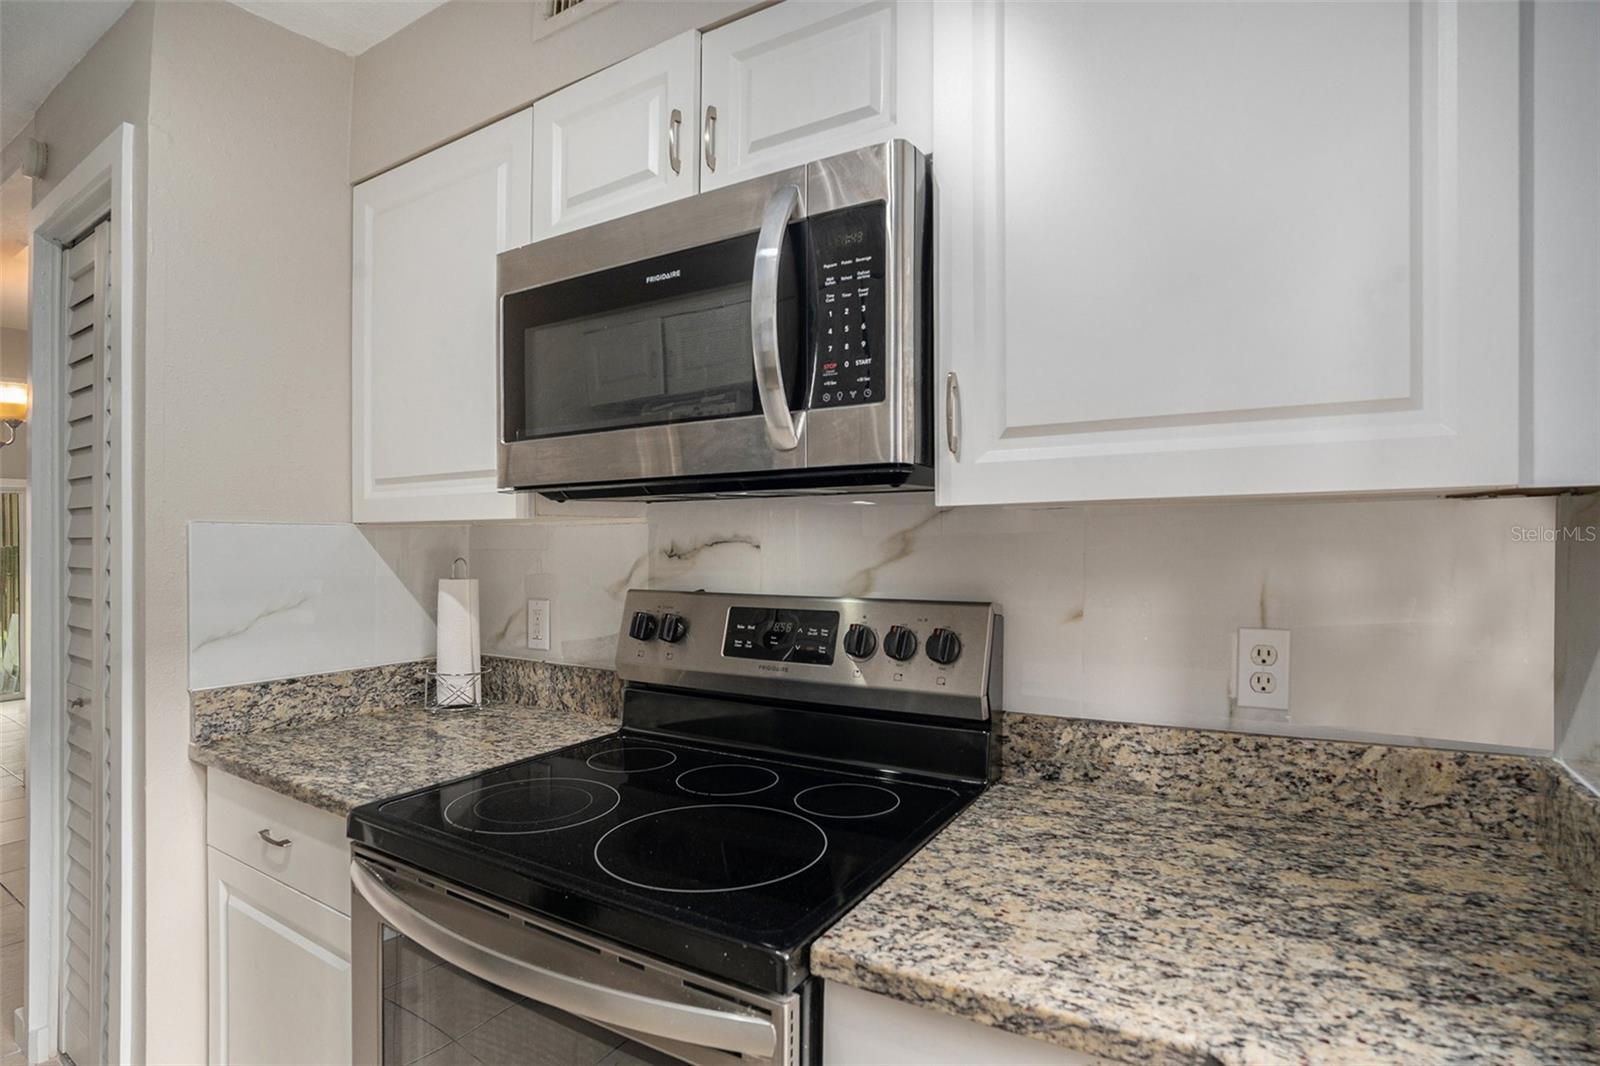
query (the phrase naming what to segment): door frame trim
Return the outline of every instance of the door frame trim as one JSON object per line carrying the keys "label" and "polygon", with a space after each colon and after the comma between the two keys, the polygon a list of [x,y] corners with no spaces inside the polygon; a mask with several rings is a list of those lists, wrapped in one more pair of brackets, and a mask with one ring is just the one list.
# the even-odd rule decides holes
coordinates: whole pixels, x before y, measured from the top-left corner
{"label": "door frame trim", "polygon": [[[136,680],[134,546],[137,530],[134,464],[136,379],[143,357],[136,340],[135,237],[143,221],[135,214],[135,126],[123,122],[31,209],[31,347],[30,481],[33,487],[27,584],[33,590],[52,587],[49,578],[63,568],[61,490],[65,456],[58,444],[63,422],[55,382],[64,322],[60,301],[64,246],[109,213],[112,243],[109,348],[114,352],[119,420],[114,448],[113,601],[119,606],[111,623],[111,705],[104,709],[110,739],[109,880],[107,947],[111,978],[107,1004],[108,1062],[132,1062],[136,1009],[133,993],[135,964],[133,871],[137,856],[133,817],[143,773],[132,755],[143,712]],[[31,601],[29,741],[29,897],[49,905],[28,908],[27,1048],[29,1062],[44,1062],[58,1053],[64,895],[56,884],[61,869],[64,715],[50,712],[62,702],[60,629],[65,610],[60,597],[35,595]]]}

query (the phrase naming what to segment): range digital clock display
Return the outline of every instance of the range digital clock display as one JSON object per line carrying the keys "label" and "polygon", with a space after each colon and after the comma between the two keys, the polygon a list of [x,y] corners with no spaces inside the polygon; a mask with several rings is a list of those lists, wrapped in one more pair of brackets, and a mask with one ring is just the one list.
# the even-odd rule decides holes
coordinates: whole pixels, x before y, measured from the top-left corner
{"label": "range digital clock display", "polygon": [[735,658],[826,665],[832,665],[839,620],[838,612],[751,607],[730,608],[725,635],[723,655]]}

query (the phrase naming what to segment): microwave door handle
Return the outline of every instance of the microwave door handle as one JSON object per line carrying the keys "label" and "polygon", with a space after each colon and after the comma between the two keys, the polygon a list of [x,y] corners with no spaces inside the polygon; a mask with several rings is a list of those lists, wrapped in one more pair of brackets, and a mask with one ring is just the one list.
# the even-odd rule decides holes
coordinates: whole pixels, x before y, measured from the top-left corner
{"label": "microwave door handle", "polygon": [[792,415],[783,378],[777,325],[779,280],[783,246],[788,227],[799,207],[800,191],[795,184],[785,184],[773,192],[765,207],[754,259],[751,310],[752,351],[757,390],[771,447],[778,452],[796,449],[803,428],[804,412],[797,419]]}
{"label": "microwave door handle", "polygon": [[769,1020],[656,999],[611,988],[516,959],[462,937],[405,903],[366,862],[351,860],[351,884],[388,926],[455,967],[497,986],[594,1022],[699,1047],[714,1048],[765,1058],[773,1056],[777,1040],[776,1028]]}

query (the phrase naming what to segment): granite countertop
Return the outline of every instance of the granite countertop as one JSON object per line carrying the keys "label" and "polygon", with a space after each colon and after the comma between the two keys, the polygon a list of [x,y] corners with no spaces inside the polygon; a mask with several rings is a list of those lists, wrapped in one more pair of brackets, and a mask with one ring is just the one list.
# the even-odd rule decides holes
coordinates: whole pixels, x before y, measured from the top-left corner
{"label": "granite countertop", "polygon": [[1477,832],[1424,818],[1368,819],[1184,803],[1077,784],[1023,779],[995,786],[812,948],[812,971],[826,978],[1093,1054],[1119,1060],[1230,1063],[1424,1061],[1568,1062],[1600,1060],[1599,956],[1577,892],[1533,841]]}
{"label": "granite countertop", "polygon": [[546,710],[495,704],[481,709],[442,711],[412,707],[355,713],[324,723],[256,732],[190,745],[193,760],[342,816],[366,802],[474,773],[612,732],[617,723],[568,709]]}

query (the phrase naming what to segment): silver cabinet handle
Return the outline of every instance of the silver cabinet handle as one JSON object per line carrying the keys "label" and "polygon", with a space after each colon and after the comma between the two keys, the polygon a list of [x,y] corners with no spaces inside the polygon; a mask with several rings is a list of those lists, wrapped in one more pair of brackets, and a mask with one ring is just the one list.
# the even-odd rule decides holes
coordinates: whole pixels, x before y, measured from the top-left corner
{"label": "silver cabinet handle", "polygon": [[708,105],[705,110],[705,114],[702,135],[702,141],[705,161],[709,170],[714,172],[716,168],[715,135],[717,116],[717,108],[713,105]]}
{"label": "silver cabinet handle", "polygon": [[776,1027],[768,1019],[669,1002],[601,985],[507,956],[490,947],[467,940],[407,904],[365,862],[351,860],[352,885],[387,925],[447,962],[498,987],[595,1022],[700,1047],[732,1051],[764,1059],[773,1056],[777,1041]]}
{"label": "silver cabinet handle", "polygon": [[287,848],[291,846],[293,841],[289,838],[275,838],[271,836],[269,828],[263,828],[258,831],[258,835],[262,841],[276,848]]}
{"label": "silver cabinet handle", "polygon": [[752,352],[757,388],[770,445],[776,451],[790,451],[797,447],[803,427],[804,412],[797,423],[791,412],[783,379],[777,324],[779,279],[783,246],[789,224],[799,207],[800,191],[797,185],[788,184],[775,189],[765,206],[753,266],[751,313]]}
{"label": "silver cabinet handle", "polygon": [[954,457],[959,458],[958,410],[960,397],[957,374],[953,370],[947,374],[945,423],[948,451]]}
{"label": "silver cabinet handle", "polygon": [[668,134],[669,160],[672,170],[676,174],[681,173],[680,138],[682,119],[682,111],[676,108],[671,111]]}

